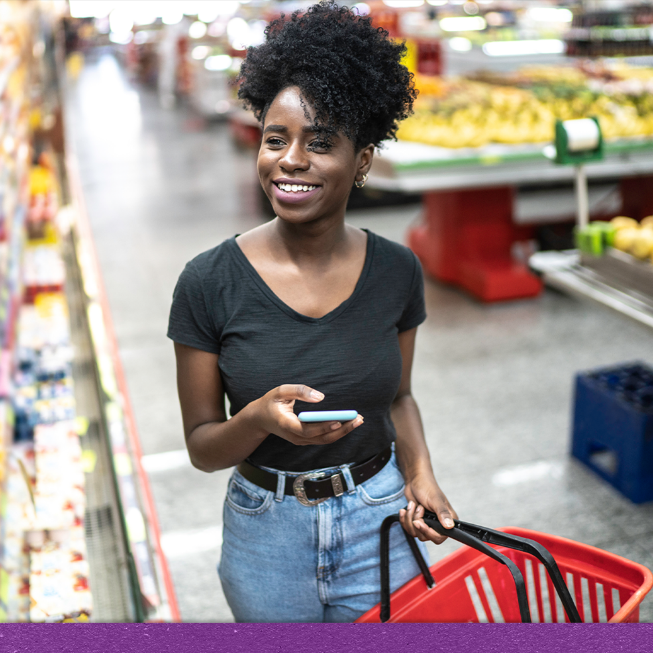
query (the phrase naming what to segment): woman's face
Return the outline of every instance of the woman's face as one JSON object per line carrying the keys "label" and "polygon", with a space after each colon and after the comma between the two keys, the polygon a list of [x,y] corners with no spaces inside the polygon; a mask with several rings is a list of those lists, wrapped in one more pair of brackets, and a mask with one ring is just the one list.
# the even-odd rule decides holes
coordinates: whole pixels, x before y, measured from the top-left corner
{"label": "woman's face", "polygon": [[258,156],[258,173],[263,189],[270,200],[277,216],[286,221],[298,224],[331,217],[343,218],[348,197],[355,179],[361,179],[368,171],[372,161],[373,146],[369,146],[357,153],[351,140],[340,132],[330,136],[329,143],[325,144],[323,135],[315,131],[313,122],[314,110],[307,102],[303,107],[298,87],[288,87],[278,94],[268,109],[263,126],[263,137]]}

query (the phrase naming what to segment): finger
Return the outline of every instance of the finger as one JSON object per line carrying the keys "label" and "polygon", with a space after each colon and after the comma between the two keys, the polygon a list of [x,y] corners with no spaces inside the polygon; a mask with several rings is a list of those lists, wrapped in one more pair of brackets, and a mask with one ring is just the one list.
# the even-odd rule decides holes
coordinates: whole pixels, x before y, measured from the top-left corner
{"label": "finger", "polygon": [[335,442],[363,424],[364,420],[362,416],[358,415],[355,419],[345,423],[338,428],[323,435],[318,436],[311,439],[311,444],[328,444],[332,442]]}
{"label": "finger", "polygon": [[413,525],[418,539],[423,542],[428,541],[428,538],[424,535],[418,525],[423,525],[423,519],[425,511],[424,507],[420,504],[417,504],[413,517]]}
{"label": "finger", "polygon": [[346,435],[356,428],[364,423],[362,416],[340,426],[333,430],[325,430],[323,426],[313,425],[313,433],[316,428],[321,428],[323,433],[311,434],[311,430],[306,427],[309,425],[296,421],[300,426],[296,425],[293,419],[294,415],[290,415],[284,420],[280,420],[287,428],[287,432],[281,435],[290,442],[301,446],[310,445],[322,445],[329,444],[338,440]]}
{"label": "finger", "polygon": [[399,514],[400,523],[403,529],[412,537],[416,537],[416,534],[412,525],[407,519],[406,514],[406,509],[400,509]]}
{"label": "finger", "polygon": [[278,418],[278,423],[281,429],[288,431],[297,437],[308,438],[314,438],[332,433],[343,425],[339,422],[330,422],[308,423],[301,422],[294,413],[282,413]]}
{"label": "finger", "polygon": [[454,527],[454,520],[457,516],[449,504],[447,498],[442,496],[438,504],[433,511],[436,513],[438,520],[443,527],[447,529],[450,529]]}
{"label": "finger", "polygon": [[440,544],[445,541],[447,537],[439,534],[438,532],[431,528],[426,525],[424,521],[420,520],[416,520],[414,523],[414,527],[419,534],[418,536],[421,541],[432,541],[436,544]]}
{"label": "finger", "polygon": [[309,438],[315,438],[332,434],[342,427],[342,422],[334,422],[306,423],[302,423],[302,436]]}
{"label": "finger", "polygon": [[400,521],[403,527],[406,531],[411,537],[418,537],[419,533],[414,526],[413,519],[416,506],[414,501],[410,500],[405,510],[404,509],[400,510]]}
{"label": "finger", "polygon": [[454,517],[451,511],[447,508],[444,508],[437,511],[438,519],[443,527],[447,529],[452,529],[454,526]]}
{"label": "finger", "polygon": [[277,395],[278,399],[283,401],[298,400],[313,403],[321,402],[324,398],[324,394],[308,386],[301,384],[285,384],[277,387]]}

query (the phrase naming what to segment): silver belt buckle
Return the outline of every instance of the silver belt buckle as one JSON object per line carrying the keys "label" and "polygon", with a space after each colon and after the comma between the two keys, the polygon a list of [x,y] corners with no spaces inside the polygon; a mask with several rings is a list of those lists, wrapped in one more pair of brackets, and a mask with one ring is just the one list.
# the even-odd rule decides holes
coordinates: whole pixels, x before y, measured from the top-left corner
{"label": "silver belt buckle", "polygon": [[307,480],[314,480],[325,477],[327,475],[322,472],[316,472],[312,473],[302,474],[296,477],[293,483],[293,491],[295,496],[300,503],[305,506],[315,506],[327,500],[327,497],[314,500],[311,500],[307,498],[304,482]]}

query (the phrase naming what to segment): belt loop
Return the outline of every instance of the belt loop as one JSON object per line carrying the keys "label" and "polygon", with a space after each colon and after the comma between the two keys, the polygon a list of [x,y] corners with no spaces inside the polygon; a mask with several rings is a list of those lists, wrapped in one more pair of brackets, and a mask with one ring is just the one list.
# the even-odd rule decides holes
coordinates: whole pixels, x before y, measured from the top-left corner
{"label": "belt loop", "polygon": [[352,475],[350,469],[350,464],[339,466],[345,480],[347,487],[347,491],[350,495],[355,492],[355,483]]}
{"label": "belt loop", "polygon": [[284,471],[279,471],[277,474],[277,487],[275,497],[275,501],[279,502],[283,502],[285,494],[285,487],[286,475]]}

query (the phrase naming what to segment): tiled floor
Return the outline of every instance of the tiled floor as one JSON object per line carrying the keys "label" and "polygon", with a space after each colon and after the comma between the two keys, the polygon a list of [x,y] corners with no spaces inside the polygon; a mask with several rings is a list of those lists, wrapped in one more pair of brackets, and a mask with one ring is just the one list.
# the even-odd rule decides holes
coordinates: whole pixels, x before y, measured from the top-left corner
{"label": "tiled floor", "polygon": [[[227,621],[232,619],[214,571],[219,556],[221,509],[229,471],[208,475],[193,469],[182,455],[158,455],[183,449],[184,443],[176,396],[174,356],[165,332],[172,290],[183,265],[196,254],[263,221],[256,204],[256,177],[252,154],[235,150],[224,125],[203,125],[185,110],[160,110],[154,92],[133,87],[111,57],[88,63],[78,81],[70,85],[68,99],[70,136],[78,155],[84,190],[138,426],[183,619],[189,621]],[[574,372],[640,358],[653,363],[653,333],[612,313],[550,291],[534,300],[491,306],[481,305],[457,291],[428,280],[426,290],[429,320],[419,329],[413,386],[421,409],[437,476],[462,519],[492,527],[511,525],[545,531],[604,548],[653,568],[653,503],[635,506],[567,455]],[[401,242],[409,224],[419,218],[419,207],[356,212],[349,221]],[[456,548],[451,542],[431,549],[433,561]],[[653,621],[653,598],[644,602],[641,621]]]}

